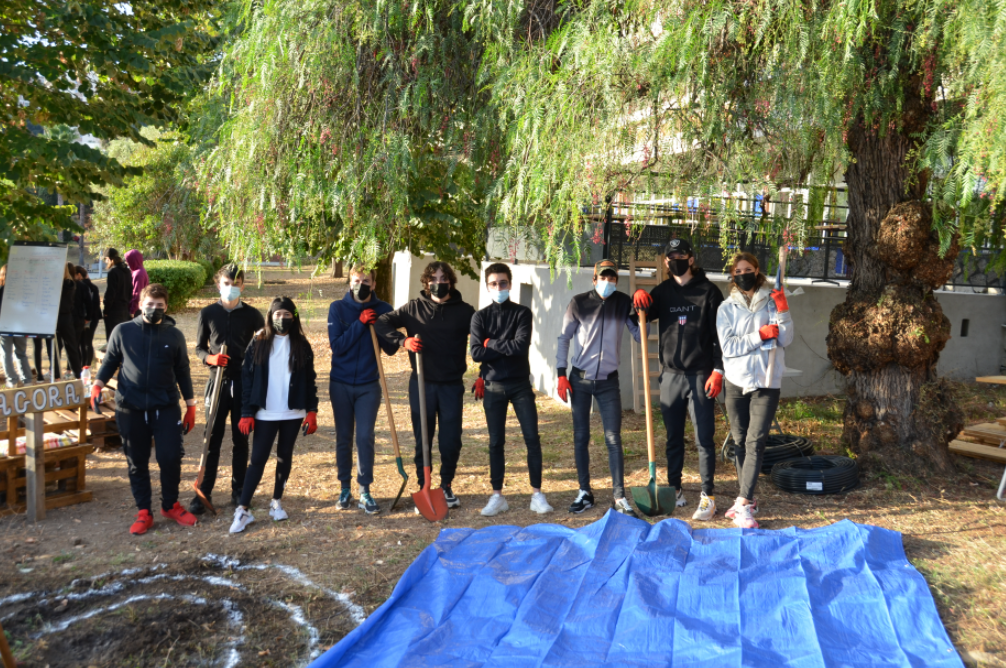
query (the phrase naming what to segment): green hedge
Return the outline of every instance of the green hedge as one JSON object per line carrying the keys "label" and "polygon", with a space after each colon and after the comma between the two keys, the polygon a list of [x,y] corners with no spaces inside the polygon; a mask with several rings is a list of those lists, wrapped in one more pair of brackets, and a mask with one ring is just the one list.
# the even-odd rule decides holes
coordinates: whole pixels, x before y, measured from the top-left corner
{"label": "green hedge", "polygon": [[211,261],[204,259],[199,259],[195,261],[204,269],[205,274],[204,285],[209,283],[216,272],[216,269]]}
{"label": "green hedge", "polygon": [[206,281],[206,271],[200,263],[194,262],[174,260],[152,260],[144,263],[150,282],[163,284],[168,289],[169,295],[168,312],[177,312],[185,307],[189,298],[202,288]]}

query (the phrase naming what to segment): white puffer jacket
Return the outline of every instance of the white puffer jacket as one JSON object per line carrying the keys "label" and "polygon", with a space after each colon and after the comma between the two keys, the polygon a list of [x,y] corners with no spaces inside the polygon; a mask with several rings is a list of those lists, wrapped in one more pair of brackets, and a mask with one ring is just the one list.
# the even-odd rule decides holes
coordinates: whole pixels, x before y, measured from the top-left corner
{"label": "white puffer jacket", "polygon": [[[770,297],[771,290],[767,285],[757,290],[748,306],[742,293],[735,287],[719,309],[717,315],[717,331],[723,355],[725,377],[734,385],[741,387],[745,393],[762,388],[780,389],[782,376],[785,366],[785,349],[794,339],[794,330],[790,312],[778,313],[774,302]],[[773,378],[767,379],[769,351],[762,350],[763,342],[759,333],[760,328],[768,324],[777,324],[780,329]]]}

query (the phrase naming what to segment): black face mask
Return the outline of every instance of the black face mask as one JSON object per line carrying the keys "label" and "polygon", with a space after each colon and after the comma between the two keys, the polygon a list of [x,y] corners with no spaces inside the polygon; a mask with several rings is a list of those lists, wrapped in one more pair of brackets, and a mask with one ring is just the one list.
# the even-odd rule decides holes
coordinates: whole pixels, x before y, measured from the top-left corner
{"label": "black face mask", "polygon": [[273,319],[273,326],[277,333],[282,334],[286,334],[292,328],[293,318],[283,317],[277,317]]}
{"label": "black face mask", "polygon": [[747,292],[751,291],[755,286],[757,278],[757,273],[752,272],[742,274],[734,275],[733,280],[740,290]]}
{"label": "black face mask", "polygon": [[430,294],[438,299],[442,299],[448,296],[450,292],[450,285],[447,283],[431,283],[429,290]]}
{"label": "black face mask", "polygon": [[157,324],[161,322],[165,314],[165,308],[160,308],[144,307],[142,310],[143,317],[149,322],[153,324]]}
{"label": "black face mask", "polygon": [[361,283],[352,286],[351,290],[354,296],[357,299],[361,301],[367,301],[372,294],[371,286]]}
{"label": "black face mask", "polygon": [[689,258],[685,258],[683,259],[669,259],[669,267],[672,274],[679,277],[684,275],[689,271],[690,267]]}

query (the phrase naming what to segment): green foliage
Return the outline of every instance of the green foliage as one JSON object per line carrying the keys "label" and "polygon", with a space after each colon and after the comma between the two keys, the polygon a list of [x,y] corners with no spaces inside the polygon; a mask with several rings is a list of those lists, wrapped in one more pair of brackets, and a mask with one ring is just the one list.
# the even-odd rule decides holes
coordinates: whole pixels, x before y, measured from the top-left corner
{"label": "green foliage", "polygon": [[[96,1],[39,0],[31,3],[6,3],[0,15],[0,169],[0,243],[16,239],[38,239],[61,229],[78,229],[65,210],[48,207],[40,196],[43,192],[58,193],[68,202],[88,202],[101,196],[97,188],[107,184],[120,185],[125,177],[139,173],[88,143],[79,143],[77,134],[100,141],[123,137],[149,144],[139,133],[142,126],[162,124],[176,118],[178,105],[193,94],[209,74],[210,65],[202,60],[215,45],[207,24],[212,4],[206,0],[143,0],[118,4]],[[75,132],[40,133],[40,128],[75,127]]]}
{"label": "green foliage", "polygon": [[204,285],[210,283],[217,270],[213,262],[203,258],[197,258],[195,261],[203,268],[205,276]]}
{"label": "green foliage", "polygon": [[189,298],[206,284],[206,271],[200,263],[176,260],[151,260],[144,263],[150,282],[163,284],[168,290],[169,295],[168,312],[176,312],[186,307]]}

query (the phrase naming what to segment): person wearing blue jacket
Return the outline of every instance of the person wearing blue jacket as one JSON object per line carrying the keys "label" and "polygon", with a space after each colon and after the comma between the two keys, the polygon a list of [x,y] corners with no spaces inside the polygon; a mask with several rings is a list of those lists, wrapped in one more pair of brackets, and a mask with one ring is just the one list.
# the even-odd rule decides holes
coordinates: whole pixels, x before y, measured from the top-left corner
{"label": "person wearing blue jacket", "polygon": [[[336,427],[336,452],[338,475],[341,485],[338,509],[347,510],[352,506],[351,484],[353,457],[353,436],[355,428],[358,465],[357,481],[360,486],[359,508],[370,514],[379,513],[380,509],[368,490],[373,481],[375,426],[382,395],[376,358],[369,329],[379,316],[392,311],[392,307],[374,294],[375,274],[369,269],[357,264],[350,271],[350,289],[342,300],[331,303],[328,320],[328,333],[332,354],[330,383],[329,387]],[[391,355],[395,349],[387,350],[387,343],[381,346]]]}

